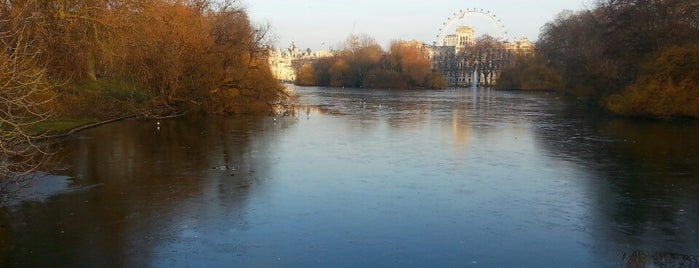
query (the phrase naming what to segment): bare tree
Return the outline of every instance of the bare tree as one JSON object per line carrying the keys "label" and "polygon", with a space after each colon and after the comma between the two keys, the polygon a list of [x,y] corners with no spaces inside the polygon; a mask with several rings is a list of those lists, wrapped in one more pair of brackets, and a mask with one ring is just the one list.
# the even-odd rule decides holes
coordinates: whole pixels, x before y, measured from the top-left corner
{"label": "bare tree", "polygon": [[37,141],[42,135],[35,132],[36,124],[45,120],[49,115],[46,105],[53,97],[51,93],[51,87],[45,76],[45,69],[38,60],[39,53],[25,26],[30,24],[31,16],[16,16],[18,11],[14,10],[5,2],[0,2],[0,198],[12,184],[22,186],[36,173],[37,169],[50,154]]}
{"label": "bare tree", "polygon": [[498,73],[509,59],[508,55],[509,53],[498,40],[493,37],[488,35],[480,36],[474,45],[468,48],[470,54],[473,61],[473,66],[483,78],[483,84],[488,85],[492,85],[494,76]]}

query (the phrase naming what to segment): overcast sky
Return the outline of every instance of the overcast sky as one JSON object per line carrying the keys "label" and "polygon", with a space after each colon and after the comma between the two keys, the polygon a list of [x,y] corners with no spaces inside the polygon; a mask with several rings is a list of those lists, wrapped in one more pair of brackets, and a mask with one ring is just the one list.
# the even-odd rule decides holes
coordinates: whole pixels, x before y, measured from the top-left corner
{"label": "overcast sky", "polygon": [[[534,0],[530,1],[512,0],[434,0],[430,1],[356,0],[242,0],[242,5],[247,9],[252,21],[258,23],[268,23],[272,25],[274,34],[277,38],[277,47],[288,47],[292,40],[301,48],[321,49],[334,48],[352,33],[365,33],[375,38],[380,45],[387,46],[391,40],[419,40],[430,44],[436,41],[440,28],[453,14],[462,10],[475,8],[488,10],[498,18],[507,29],[509,41],[525,37],[533,41],[538,39],[539,29],[563,10],[579,10],[589,6],[589,0]],[[484,33],[495,35],[493,25],[486,16],[470,15],[457,24],[476,26],[478,36]]]}

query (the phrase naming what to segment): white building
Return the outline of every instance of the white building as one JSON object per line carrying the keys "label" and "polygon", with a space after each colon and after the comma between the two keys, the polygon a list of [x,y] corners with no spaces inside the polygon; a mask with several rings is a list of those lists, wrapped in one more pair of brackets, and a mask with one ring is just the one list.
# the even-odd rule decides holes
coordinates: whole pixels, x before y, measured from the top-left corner
{"label": "white building", "polygon": [[275,49],[270,51],[268,60],[273,73],[278,80],[290,82],[296,80],[296,69],[294,65],[295,62],[303,60],[307,61],[320,58],[331,57],[335,55],[334,51],[325,50],[321,50],[314,52],[309,49],[303,50],[299,49],[293,42],[287,49]]}
{"label": "white building", "polygon": [[445,36],[444,40],[442,42],[441,46],[451,47],[455,47],[457,53],[464,49],[468,46],[475,44],[475,28],[470,26],[457,26],[455,34],[450,34]]}
{"label": "white building", "polygon": [[483,52],[474,52],[477,53],[487,53],[487,61],[480,61],[475,59],[474,56],[479,57],[483,55],[468,55],[473,51],[467,51],[467,48],[476,45],[475,28],[468,26],[457,26],[456,33],[445,36],[440,45],[430,47],[429,54],[433,62],[433,68],[441,72],[449,84],[457,86],[492,85],[496,82],[503,67],[513,60],[515,55],[530,54],[534,52],[534,43],[525,38],[523,38],[513,43],[504,41],[497,45]]}

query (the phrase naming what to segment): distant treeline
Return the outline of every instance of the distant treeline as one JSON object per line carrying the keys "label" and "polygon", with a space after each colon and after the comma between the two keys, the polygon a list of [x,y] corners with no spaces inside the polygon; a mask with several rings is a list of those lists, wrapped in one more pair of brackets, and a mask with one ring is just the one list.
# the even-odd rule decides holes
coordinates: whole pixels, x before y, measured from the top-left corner
{"label": "distant treeline", "polygon": [[503,75],[516,78],[502,80],[509,83],[511,87],[522,87],[530,79],[538,79],[549,86],[555,85],[565,92],[586,100],[595,101],[614,112],[629,115],[661,117],[699,117],[699,2],[692,0],[673,0],[659,1],[637,0],[599,0],[593,9],[576,12],[564,11],[553,21],[544,26],[537,45],[537,58],[519,59],[520,66]]}
{"label": "distant treeline", "polygon": [[348,38],[342,50],[335,56],[316,60],[308,64],[301,66],[297,73],[296,84],[301,85],[365,88],[382,88],[397,89],[420,88],[442,88],[446,86],[443,75],[432,70],[432,63],[426,51],[418,44],[396,41],[391,44],[390,50],[386,52],[376,43],[374,39],[365,35],[353,35]]}
{"label": "distant treeline", "polygon": [[[220,114],[243,113],[268,111],[271,104],[285,94],[273,76],[267,64],[267,27],[259,27],[251,24],[245,11],[239,7],[236,1],[183,0],[23,0],[19,1],[0,1],[0,26],[2,51],[6,53],[17,47],[26,47],[32,66],[24,71],[45,70],[44,79],[59,96],[54,101],[54,113],[70,113],[83,106],[100,106],[99,100],[92,91],[105,91],[107,96],[136,101],[143,101],[155,111],[175,111],[196,110]],[[75,105],[61,105],[61,101],[78,103]],[[78,104],[85,97],[88,103]],[[20,54],[15,60],[24,60]]]}

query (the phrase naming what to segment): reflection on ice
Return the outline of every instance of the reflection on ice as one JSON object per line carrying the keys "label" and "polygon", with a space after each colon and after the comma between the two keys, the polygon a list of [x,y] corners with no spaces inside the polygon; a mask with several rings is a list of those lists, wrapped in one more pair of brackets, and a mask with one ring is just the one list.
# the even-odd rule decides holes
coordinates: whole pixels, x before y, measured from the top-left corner
{"label": "reflection on ice", "polygon": [[[699,197],[699,139],[699,124],[688,122],[661,123],[615,118],[567,103],[550,93],[495,91],[481,88],[422,91],[296,88],[299,104],[290,115],[270,118],[183,118],[162,122],[159,132],[151,121],[130,120],[90,130],[65,141],[64,163],[68,168],[43,197],[0,210],[0,266],[110,266],[145,267],[196,266],[217,267],[405,267],[460,267],[464,266],[501,267],[617,267],[663,263],[694,263],[699,255]],[[62,191],[83,185],[100,185],[80,191]]]}

